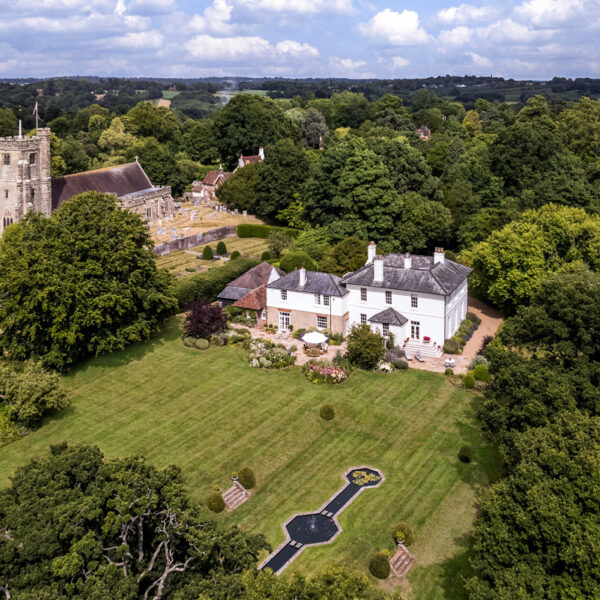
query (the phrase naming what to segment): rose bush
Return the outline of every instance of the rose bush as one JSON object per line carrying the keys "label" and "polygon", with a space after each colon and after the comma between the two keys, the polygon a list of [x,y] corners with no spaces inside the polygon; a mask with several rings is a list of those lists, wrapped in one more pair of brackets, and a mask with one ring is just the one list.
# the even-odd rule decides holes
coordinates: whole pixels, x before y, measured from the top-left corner
{"label": "rose bush", "polygon": [[329,383],[333,384],[337,383],[341,383],[347,380],[348,376],[348,370],[342,367],[334,365],[330,362],[325,360],[315,361],[313,360],[306,363],[303,368],[303,372],[307,379],[313,383]]}

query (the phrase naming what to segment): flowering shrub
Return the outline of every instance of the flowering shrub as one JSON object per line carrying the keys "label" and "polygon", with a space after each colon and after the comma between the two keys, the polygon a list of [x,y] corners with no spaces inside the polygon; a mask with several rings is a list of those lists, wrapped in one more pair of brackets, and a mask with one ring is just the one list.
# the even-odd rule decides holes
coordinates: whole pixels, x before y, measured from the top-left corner
{"label": "flowering shrub", "polygon": [[380,361],[375,369],[380,372],[391,372],[395,369],[391,363],[383,361]]}
{"label": "flowering shrub", "polygon": [[306,363],[303,368],[303,372],[307,379],[313,383],[343,383],[348,377],[348,371],[342,367],[336,366],[329,362],[324,360],[318,361],[313,360]]}
{"label": "flowering shrub", "polygon": [[253,367],[269,369],[274,368],[282,368],[293,365],[296,359],[294,355],[288,353],[285,347],[276,346],[268,340],[264,340],[260,339],[254,339],[249,342],[249,349],[248,360]]}

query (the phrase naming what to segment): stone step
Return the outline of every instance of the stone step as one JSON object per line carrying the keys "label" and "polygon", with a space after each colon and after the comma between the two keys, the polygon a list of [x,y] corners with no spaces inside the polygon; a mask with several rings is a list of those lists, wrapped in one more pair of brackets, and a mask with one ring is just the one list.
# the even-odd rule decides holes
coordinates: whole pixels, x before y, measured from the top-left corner
{"label": "stone step", "polygon": [[404,577],[408,572],[416,560],[404,546],[400,545],[395,555],[390,560],[390,566],[393,573],[398,577]]}
{"label": "stone step", "polygon": [[248,499],[251,494],[237,482],[234,482],[231,488],[230,488],[223,493],[223,499],[228,510],[232,511]]}
{"label": "stone step", "polygon": [[420,352],[423,357],[432,357],[437,358],[442,356],[443,352],[435,347],[431,344],[409,343],[403,349],[410,352],[414,355],[416,352]]}

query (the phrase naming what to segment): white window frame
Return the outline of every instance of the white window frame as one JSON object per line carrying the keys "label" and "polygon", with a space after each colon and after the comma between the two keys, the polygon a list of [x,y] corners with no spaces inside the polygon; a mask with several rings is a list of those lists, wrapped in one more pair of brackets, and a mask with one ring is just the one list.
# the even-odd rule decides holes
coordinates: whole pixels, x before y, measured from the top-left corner
{"label": "white window frame", "polygon": [[[318,329],[326,329],[327,327],[327,317],[325,317],[317,315],[316,320],[316,325]],[[324,324],[321,323],[325,322],[324,323]]]}
{"label": "white window frame", "polygon": [[360,316],[360,323],[362,324],[366,324],[367,322],[367,316],[365,313],[361,313]]}
{"label": "white window frame", "polygon": [[330,296],[328,295],[323,295],[323,305],[326,306],[330,306]]}
{"label": "white window frame", "polygon": [[267,310],[265,309],[264,308],[261,312],[261,318],[262,320],[266,320],[267,318]]}
{"label": "white window frame", "polygon": [[411,340],[420,340],[420,322],[416,321],[411,321],[410,336]]}
{"label": "white window frame", "polygon": [[368,298],[368,291],[366,287],[361,287],[360,290],[361,300],[362,302],[366,302]]}
{"label": "white window frame", "polygon": [[383,335],[385,336],[389,336],[390,331],[390,327],[388,323],[383,323],[382,326]]}
{"label": "white window frame", "polygon": [[314,294],[314,298],[316,306],[321,304],[321,295],[319,294]]}
{"label": "white window frame", "polygon": [[411,294],[411,308],[413,309],[417,309],[418,307],[418,296],[415,294]]}
{"label": "white window frame", "polygon": [[287,290],[281,289],[280,292],[280,296],[282,301],[287,301],[288,297],[287,292]]}
{"label": "white window frame", "polygon": [[393,304],[392,303],[392,293],[390,290],[386,290],[385,293],[385,303],[389,305]]}

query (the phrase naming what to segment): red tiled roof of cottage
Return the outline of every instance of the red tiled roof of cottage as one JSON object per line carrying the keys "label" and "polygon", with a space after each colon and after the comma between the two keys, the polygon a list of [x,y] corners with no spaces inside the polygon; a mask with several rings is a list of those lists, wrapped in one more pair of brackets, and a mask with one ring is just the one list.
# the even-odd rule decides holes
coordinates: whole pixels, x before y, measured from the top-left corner
{"label": "red tiled roof of cottage", "polygon": [[253,290],[268,283],[273,268],[275,268],[277,272],[280,276],[284,276],[286,273],[266,262],[262,262],[228,284],[228,286],[252,289]]}
{"label": "red tiled roof of cottage", "polygon": [[260,162],[262,161],[262,159],[260,155],[243,156],[242,154],[241,158],[245,164]]}
{"label": "red tiled roof of cottage", "polygon": [[265,285],[261,285],[261,286],[253,290],[235,302],[232,306],[252,310],[261,310],[265,308],[267,303],[267,294]]}
{"label": "red tiled roof of cottage", "polygon": [[202,181],[203,184],[213,186],[217,183],[220,176],[223,176],[223,181],[226,181],[230,177],[231,173],[227,172],[219,171],[209,171],[206,175]]}
{"label": "red tiled roof of cottage", "polygon": [[149,189],[153,187],[151,182],[138,161],[121,165],[113,166],[60,177],[51,178],[52,210],[58,209],[65,201],[78,194],[91,191],[113,194],[119,197],[136,192]]}

